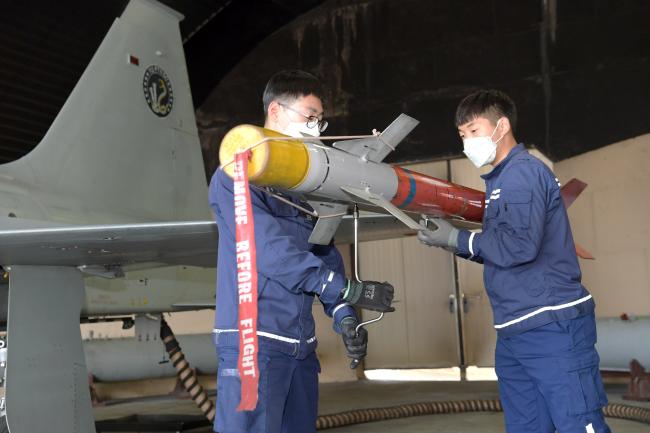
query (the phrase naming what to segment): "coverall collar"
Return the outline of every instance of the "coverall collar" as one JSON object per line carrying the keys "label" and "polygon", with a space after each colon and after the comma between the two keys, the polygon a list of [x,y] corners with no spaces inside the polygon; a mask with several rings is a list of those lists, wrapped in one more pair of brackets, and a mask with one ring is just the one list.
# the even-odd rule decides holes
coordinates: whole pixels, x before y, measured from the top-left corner
{"label": "coverall collar", "polygon": [[495,168],[488,173],[480,176],[485,180],[488,180],[498,175],[512,158],[516,155],[522,152],[527,151],[523,143],[518,143],[508,154]]}

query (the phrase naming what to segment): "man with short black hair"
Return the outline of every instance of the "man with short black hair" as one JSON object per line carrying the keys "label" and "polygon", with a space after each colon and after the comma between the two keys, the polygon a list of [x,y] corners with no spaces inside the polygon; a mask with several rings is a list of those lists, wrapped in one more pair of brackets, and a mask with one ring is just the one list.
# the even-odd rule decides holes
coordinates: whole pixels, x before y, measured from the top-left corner
{"label": "man with short black hair", "polygon": [[265,117],[265,128],[274,130],[293,137],[312,136],[318,136],[328,127],[328,122],[322,118],[324,112],[322,103],[324,92],[321,82],[313,75],[300,70],[286,70],[275,74],[268,82],[263,93],[263,105]]}
{"label": "man with short black hair", "polygon": [[601,412],[607,401],[598,367],[599,358],[595,348],[596,334],[593,298],[581,283],[581,273],[567,214],[561,195],[559,182],[550,169],[515,140],[514,133],[517,115],[515,105],[507,95],[497,90],[482,90],[469,95],[461,101],[456,111],[455,122],[464,145],[464,153],[477,168],[491,164],[494,170],[482,176],[486,184],[486,197],[482,231],[478,233],[456,229],[443,219],[434,219],[437,230],[423,230],[417,235],[423,243],[455,251],[460,257],[484,264],[484,283],[491,302],[498,337],[495,358],[507,433],[553,433],[610,433]]}
{"label": "man with short black hair", "polygon": [[[214,334],[219,358],[217,405],[215,429],[221,433],[292,433],[315,432],[318,402],[318,376],[320,366],[315,353],[316,341],[312,306],[316,295],[323,305],[326,314],[334,319],[334,330],[341,334],[349,357],[357,363],[367,355],[367,331],[361,327],[357,333],[358,318],[351,305],[382,311],[392,311],[393,287],[387,283],[346,281],[342,257],[334,245],[312,245],[308,240],[315,223],[310,215],[258,189],[250,189],[257,252],[259,369],[258,404],[253,411],[238,411],[241,383],[237,366],[239,354],[237,273],[235,242],[235,214],[233,200],[233,181],[220,167],[213,176],[209,190],[210,201],[219,229],[219,240],[216,315]],[[291,70],[278,72],[269,81],[264,92],[265,127],[292,137],[317,136],[328,126],[323,118],[322,85],[316,77],[303,71]],[[286,193],[284,199],[303,208],[309,205]]]}

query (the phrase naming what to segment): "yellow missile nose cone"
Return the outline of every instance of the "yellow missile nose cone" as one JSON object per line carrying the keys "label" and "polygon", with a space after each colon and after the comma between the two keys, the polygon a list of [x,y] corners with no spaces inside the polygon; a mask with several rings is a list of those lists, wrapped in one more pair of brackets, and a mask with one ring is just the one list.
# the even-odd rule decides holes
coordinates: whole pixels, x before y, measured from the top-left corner
{"label": "yellow missile nose cone", "polygon": [[[224,137],[221,143],[219,153],[220,162],[227,174],[233,177],[234,166],[231,162],[234,158],[236,153],[240,152],[249,148],[267,137],[264,133],[264,129],[251,125],[243,125],[235,126]],[[257,178],[263,173],[268,161],[269,151],[265,143],[252,149],[252,155],[248,165],[248,170],[249,180],[253,180]]]}
{"label": "yellow missile nose cone", "polygon": [[255,147],[251,149],[252,155],[248,165],[248,177],[251,182],[263,186],[276,186],[290,189],[302,183],[307,175],[309,167],[309,157],[308,152],[303,142],[299,140],[271,140],[276,137],[288,137],[275,131],[251,125],[244,124],[235,127],[228,132],[222,140],[219,152],[220,162],[227,174],[233,178],[234,167],[231,162],[237,153],[250,148],[265,139],[271,139]]}

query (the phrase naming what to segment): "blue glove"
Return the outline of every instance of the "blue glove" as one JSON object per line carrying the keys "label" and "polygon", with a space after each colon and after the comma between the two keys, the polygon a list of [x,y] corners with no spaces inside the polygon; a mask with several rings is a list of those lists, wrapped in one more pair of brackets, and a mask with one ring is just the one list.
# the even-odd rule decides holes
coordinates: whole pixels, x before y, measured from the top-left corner
{"label": "blue glove", "polygon": [[[459,230],[454,227],[447,221],[441,218],[432,218],[431,220],[438,228],[434,230],[423,229],[418,232],[418,239],[423,243],[429,246],[441,247],[453,252],[457,251],[457,247]],[[420,224],[424,226],[427,224],[424,220],[420,220]]]}

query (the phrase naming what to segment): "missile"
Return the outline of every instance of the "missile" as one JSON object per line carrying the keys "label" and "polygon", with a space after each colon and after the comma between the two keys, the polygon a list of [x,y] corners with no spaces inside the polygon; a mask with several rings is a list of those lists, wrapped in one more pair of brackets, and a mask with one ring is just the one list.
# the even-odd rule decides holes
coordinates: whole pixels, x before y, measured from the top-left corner
{"label": "missile", "polygon": [[[403,113],[380,134],[334,142],[333,146],[326,146],[318,139],[305,137],[300,139],[292,138],[274,131],[251,125],[239,125],[230,130],[222,140],[219,157],[222,167],[232,177],[234,168],[232,164],[235,153],[250,149],[249,181],[259,186],[269,186],[295,192],[306,196],[312,206],[319,211],[319,216],[340,216],[336,218],[319,218],[308,242],[318,244],[329,244],[341,221],[341,211],[346,210],[350,203],[364,202],[383,208],[413,230],[419,230],[423,228],[403,211],[434,217],[447,218],[466,228],[478,228],[482,222],[485,205],[485,193],[480,191],[420,173],[395,165],[391,165],[381,162],[420,122]],[[577,179],[572,179],[560,189],[567,209],[587,185]],[[586,259],[594,259],[593,255],[583,247],[576,243],[576,256]],[[336,212],[332,215],[322,214],[322,209]],[[323,207],[322,200],[330,204]]]}
{"label": "missile", "polygon": [[251,149],[248,174],[250,183],[260,186],[270,186],[302,194],[310,198],[345,203],[361,200],[377,206],[382,206],[395,215],[395,209],[432,216],[458,219],[478,223],[482,221],[485,193],[398,166],[381,162],[419,122],[403,113],[379,135],[335,142],[332,146],[326,146],[318,139],[307,138],[293,139],[274,131],[247,124],[234,127],[223,138],[219,154],[222,167],[232,177],[234,168],[231,163],[236,153],[246,149]]}

